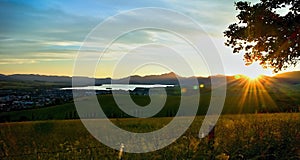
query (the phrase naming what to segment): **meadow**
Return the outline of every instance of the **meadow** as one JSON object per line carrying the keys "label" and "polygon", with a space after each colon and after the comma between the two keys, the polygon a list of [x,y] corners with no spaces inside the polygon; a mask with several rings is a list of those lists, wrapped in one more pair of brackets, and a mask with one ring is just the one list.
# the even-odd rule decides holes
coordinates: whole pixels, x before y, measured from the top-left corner
{"label": "meadow", "polygon": [[[271,92],[267,97],[265,92],[261,91],[254,96],[253,96],[251,92],[249,91],[248,95],[242,94],[243,90],[236,90],[228,90],[227,93],[223,109],[222,114],[242,114],[265,113],[292,112],[299,112],[300,106],[299,107],[300,101],[300,93],[292,93],[288,96],[284,94],[273,93]],[[73,102],[55,106],[42,108],[18,111],[8,112],[0,112],[0,122],[34,121],[39,120],[54,120],[75,119],[79,118],[77,114],[76,108]],[[98,100],[101,107],[105,113],[107,117],[112,118],[132,118],[132,117],[123,112],[115,102],[113,95],[110,94],[106,95],[98,95]],[[166,102],[160,112],[153,116],[155,117],[172,117],[176,115],[180,102],[182,96],[176,95],[168,95],[166,101]],[[200,95],[200,99],[198,107],[197,115],[205,115],[209,106],[211,96],[210,92],[205,92]],[[149,96],[139,95],[131,95],[132,100],[138,105],[143,106],[148,105],[151,100]],[[95,118],[92,113],[85,118]],[[192,95],[187,97],[191,99],[195,99]],[[184,104],[188,106],[190,104]]]}
{"label": "meadow", "polygon": [[[274,114],[248,114],[222,115],[215,128],[215,136],[212,140],[207,137],[201,139],[197,136],[204,116],[197,116],[193,123],[183,136],[170,145],[164,148],[154,152],[140,154],[124,153],[121,158],[130,160],[141,159],[296,159],[300,158],[300,113],[278,113]],[[80,120],[50,120],[46,121],[20,122],[0,123],[0,159],[20,159],[24,160],[31,159],[117,159],[119,151],[109,148],[97,141],[84,127]],[[131,118],[123,118],[121,119],[111,119],[111,121],[120,127],[133,132],[147,132],[159,129],[164,125],[168,123],[173,118],[151,118],[147,119]]]}
{"label": "meadow", "polygon": [[[228,85],[226,98],[222,114],[215,128],[215,137],[211,139],[207,137],[200,139],[198,133],[204,117],[206,113],[211,99],[211,95],[209,87],[205,87],[200,90],[200,100],[196,118],[188,130],[180,138],[170,145],[154,152],[140,154],[126,153],[122,154],[122,159],[138,160],[139,159],[172,159],[300,159],[300,116],[299,109],[300,99],[299,84],[287,85],[283,83],[271,82],[275,87],[267,82],[262,80],[258,83],[251,83],[248,81],[238,80],[230,81]],[[118,159],[119,151],[110,148],[100,143],[85,129],[78,116],[73,101],[62,105],[18,111],[0,113],[0,159],[42,159]],[[121,128],[135,132],[147,132],[157,130],[170,122],[177,112],[181,98],[182,90],[175,89],[168,92],[166,102],[160,112],[148,119],[133,118],[122,111],[115,102],[112,95],[98,95],[98,99],[101,106],[107,117],[115,124]],[[140,106],[145,106],[151,102],[150,96],[145,95],[130,95],[133,101]],[[84,118],[91,119],[95,119],[99,118],[95,113],[91,112],[86,114]],[[188,93],[185,98],[195,99],[194,95]],[[189,92],[190,88],[185,94]]]}

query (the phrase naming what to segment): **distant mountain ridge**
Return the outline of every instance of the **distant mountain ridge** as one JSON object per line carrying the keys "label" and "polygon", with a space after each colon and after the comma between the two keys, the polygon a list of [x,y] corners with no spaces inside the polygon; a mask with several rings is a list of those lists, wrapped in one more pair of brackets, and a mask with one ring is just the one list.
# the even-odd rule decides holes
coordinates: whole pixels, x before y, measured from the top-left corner
{"label": "distant mountain ridge", "polygon": [[[154,75],[140,76],[136,75],[124,78],[119,79],[103,78],[95,78],[95,81],[96,85],[113,83],[127,83],[128,81],[131,83],[142,84],[140,83],[147,84],[179,84],[179,80],[184,83],[186,81],[192,77],[183,77],[179,76],[172,72],[168,73],[167,73],[159,75]],[[66,76],[51,76],[32,74],[20,74],[6,75],[0,74],[0,81],[25,81],[46,82],[59,83],[63,83],[67,85],[71,85],[72,83],[72,77]],[[289,72],[283,73],[276,75],[273,77],[267,77],[269,78],[273,78],[282,81],[295,84],[296,83],[300,83],[300,71],[295,71],[293,72]],[[200,83],[209,83],[212,76],[210,77],[196,77]],[[93,80],[93,78],[81,77],[79,77],[80,81],[91,80]],[[233,79],[235,77],[233,76],[226,76],[228,80],[229,79]],[[221,75],[217,75],[216,77],[220,76]]]}
{"label": "distant mountain ridge", "polygon": [[275,75],[273,78],[275,78],[281,81],[282,81],[295,84],[300,84],[300,71],[297,71],[293,72],[288,72]]}

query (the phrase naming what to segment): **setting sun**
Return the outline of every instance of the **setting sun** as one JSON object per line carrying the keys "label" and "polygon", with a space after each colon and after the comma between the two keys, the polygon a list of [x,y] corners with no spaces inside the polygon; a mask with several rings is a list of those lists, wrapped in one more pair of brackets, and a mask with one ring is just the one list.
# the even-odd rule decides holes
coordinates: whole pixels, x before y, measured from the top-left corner
{"label": "setting sun", "polygon": [[250,80],[254,80],[258,79],[264,75],[269,76],[273,76],[273,74],[271,69],[264,69],[260,66],[258,62],[254,62],[254,63],[248,66],[246,66],[244,75]]}
{"label": "setting sun", "polygon": [[262,75],[262,74],[255,72],[254,73],[250,73],[246,75],[250,80],[254,80],[259,79]]}

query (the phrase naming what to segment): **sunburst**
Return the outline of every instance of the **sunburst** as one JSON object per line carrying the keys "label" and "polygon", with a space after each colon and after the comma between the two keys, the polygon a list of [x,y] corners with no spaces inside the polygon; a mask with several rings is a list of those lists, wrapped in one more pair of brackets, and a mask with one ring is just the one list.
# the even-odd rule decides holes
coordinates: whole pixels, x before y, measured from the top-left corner
{"label": "sunburst", "polygon": [[254,81],[252,80],[257,80],[261,78],[262,76],[262,74],[248,74],[250,75],[246,75],[248,79]]}
{"label": "sunburst", "polygon": [[[251,112],[267,112],[274,109],[274,107],[277,107],[276,103],[273,99],[268,90],[265,86],[273,86],[270,81],[267,77],[260,74],[249,74],[244,76],[242,75],[236,75],[231,83],[235,84],[232,86],[234,86],[238,85],[239,87],[238,92],[234,100],[235,102],[236,100],[239,109],[239,113],[247,110]],[[243,108],[246,107],[248,108]]]}

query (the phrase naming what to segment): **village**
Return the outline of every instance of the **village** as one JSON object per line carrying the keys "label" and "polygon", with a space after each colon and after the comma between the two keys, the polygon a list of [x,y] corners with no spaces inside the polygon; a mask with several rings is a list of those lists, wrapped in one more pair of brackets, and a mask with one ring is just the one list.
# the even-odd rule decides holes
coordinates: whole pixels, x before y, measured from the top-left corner
{"label": "village", "polygon": [[73,97],[72,95],[72,91],[65,90],[61,90],[56,88],[52,89],[36,89],[31,91],[25,90],[1,90],[0,103],[0,112],[6,112],[22,110],[29,109],[39,108],[56,105],[66,103],[71,101]]}

